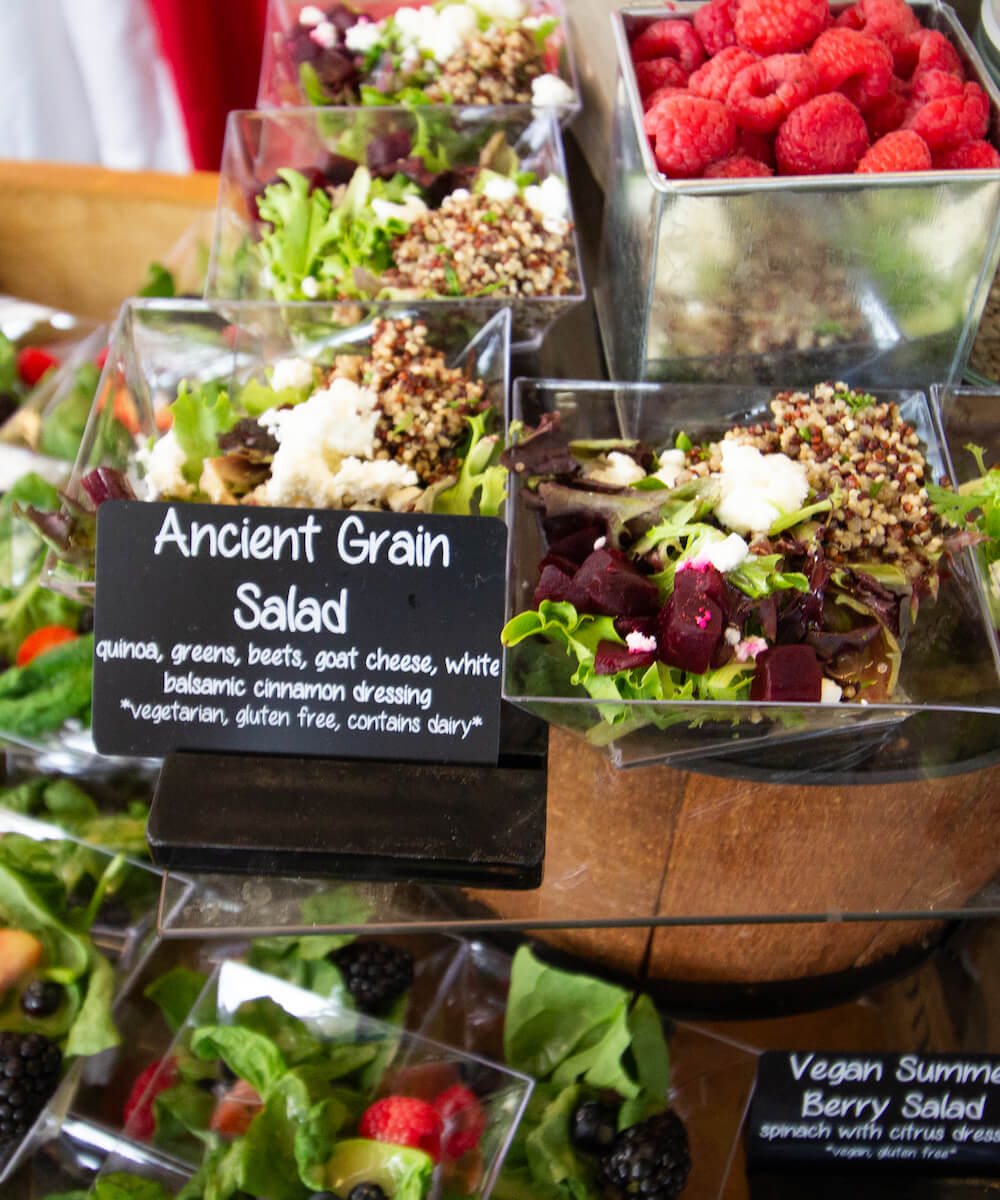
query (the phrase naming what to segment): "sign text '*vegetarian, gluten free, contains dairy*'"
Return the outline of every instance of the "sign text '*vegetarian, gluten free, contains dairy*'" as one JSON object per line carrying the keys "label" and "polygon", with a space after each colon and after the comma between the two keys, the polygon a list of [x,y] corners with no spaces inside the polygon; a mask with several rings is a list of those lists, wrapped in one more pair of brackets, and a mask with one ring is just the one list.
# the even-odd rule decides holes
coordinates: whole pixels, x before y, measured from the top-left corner
{"label": "sign text '*vegetarian, gluten free, contains dairy*'", "polygon": [[256,508],[247,513],[212,505],[110,502],[99,508],[95,632],[94,737],[101,753],[159,755],[178,749],[465,762],[496,762],[497,752],[506,529],[496,518]]}

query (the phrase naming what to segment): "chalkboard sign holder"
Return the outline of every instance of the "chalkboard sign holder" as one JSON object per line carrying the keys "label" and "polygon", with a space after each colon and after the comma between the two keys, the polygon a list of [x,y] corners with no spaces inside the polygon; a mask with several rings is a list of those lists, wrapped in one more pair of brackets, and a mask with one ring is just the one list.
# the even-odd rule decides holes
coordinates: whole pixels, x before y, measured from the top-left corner
{"label": "chalkboard sign holder", "polygon": [[403,881],[517,889],[535,888],[541,883],[545,844],[547,765],[546,726],[505,703],[503,707],[499,758],[495,766],[176,752],[165,757],[152,802],[147,835],[154,863],[170,869],[221,873],[301,875],[377,881]]}

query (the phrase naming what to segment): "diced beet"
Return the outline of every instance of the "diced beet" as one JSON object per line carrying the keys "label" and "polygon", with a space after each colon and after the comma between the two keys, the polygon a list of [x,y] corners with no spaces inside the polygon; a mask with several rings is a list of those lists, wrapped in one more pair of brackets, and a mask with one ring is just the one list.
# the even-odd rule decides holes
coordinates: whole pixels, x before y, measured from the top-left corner
{"label": "diced beet", "polygon": [[598,675],[608,675],[635,667],[648,667],[656,661],[657,656],[655,651],[633,653],[625,646],[606,640],[601,640],[596,648],[594,662],[594,672]]}
{"label": "diced beet", "polygon": [[603,525],[589,524],[583,528],[551,542],[548,551],[549,556],[555,555],[573,561],[577,566],[581,565],[595,548],[595,542],[607,534]]}
{"label": "diced beet", "polygon": [[326,20],[335,26],[340,33],[344,34],[347,30],[360,21],[364,21],[368,19],[356,11],[343,4],[334,4],[325,11]]}
{"label": "diced beet", "polygon": [[724,577],[713,565],[707,564],[703,567],[686,567],[676,571],[674,577],[674,593],[683,601],[689,599],[711,599],[725,611],[726,607],[726,582]]}
{"label": "diced beet", "polygon": [[538,583],[533,594],[533,605],[537,608],[543,600],[569,602],[580,612],[589,611],[588,606],[589,601],[586,593],[575,584],[573,577],[554,564],[549,564],[543,567]]}
{"label": "diced beet", "polygon": [[725,622],[721,608],[715,601],[704,595],[678,596],[676,590],[659,615],[659,658],[667,664],[699,675],[708,670],[716,647],[723,634]]}
{"label": "diced beet", "polygon": [[621,637],[626,638],[629,633],[638,632],[644,637],[656,637],[658,633],[658,624],[656,616],[650,617],[623,617],[616,619],[614,623],[616,631]]}
{"label": "diced beet", "polygon": [[323,49],[321,55],[315,62],[315,68],[320,84],[331,92],[335,92],[356,77],[357,71],[353,56],[344,50],[332,47]]}
{"label": "diced beet", "polygon": [[375,137],[368,144],[366,148],[366,159],[369,170],[375,173],[383,166],[409,156],[412,143],[409,131],[405,130],[400,130]]}
{"label": "diced beet", "polygon": [[322,47],[313,39],[309,35],[309,31],[301,27],[289,36],[287,45],[293,61],[297,64],[315,61],[322,52]]}
{"label": "diced beet", "polygon": [[584,611],[613,616],[645,616],[654,614],[659,606],[659,596],[656,586],[619,552],[602,548],[591,552],[576,573],[573,581],[588,597],[589,605]]}
{"label": "diced beet", "polygon": [[336,186],[349,183],[358,167],[358,162],[345,156],[333,153],[327,153],[323,158],[319,168],[325,181]]}
{"label": "diced beet", "polygon": [[822,684],[822,671],[815,652],[811,646],[803,644],[789,644],[770,647],[758,655],[750,694],[752,700],[791,702],[812,702],[821,700]]}

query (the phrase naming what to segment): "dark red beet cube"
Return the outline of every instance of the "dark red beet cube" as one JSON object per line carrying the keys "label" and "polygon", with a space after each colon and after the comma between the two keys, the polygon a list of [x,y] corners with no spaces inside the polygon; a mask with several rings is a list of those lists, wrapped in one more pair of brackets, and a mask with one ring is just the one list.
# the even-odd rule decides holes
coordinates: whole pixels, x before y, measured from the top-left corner
{"label": "dark red beet cube", "polygon": [[638,667],[644,668],[652,665],[657,659],[656,651],[642,652],[633,652],[626,646],[607,640],[601,640],[596,648],[594,662],[594,672],[598,675],[610,675],[622,670]]}
{"label": "dark red beet cube", "polygon": [[585,592],[576,585],[571,575],[555,564],[546,564],[543,569],[533,594],[533,604],[537,608],[543,600],[572,603],[579,613],[588,611],[589,600]]}
{"label": "dark red beet cube", "polygon": [[750,694],[752,700],[791,702],[814,702],[821,700],[822,682],[822,671],[814,649],[807,644],[790,644],[770,647],[758,656]]}
{"label": "dark red beet cube", "polygon": [[676,590],[660,615],[659,646],[659,658],[667,664],[699,675],[708,670],[715,650],[723,634],[725,622],[721,608],[713,599],[693,594],[678,597]]}
{"label": "dark red beet cube", "polygon": [[644,616],[654,614],[659,607],[659,594],[655,585],[619,552],[603,548],[594,551],[588,556],[574,576],[572,581],[588,596],[587,612],[613,616]]}
{"label": "dark red beet cube", "polygon": [[704,598],[711,599],[725,611],[726,607],[726,585],[724,576],[713,566],[707,565],[703,567],[686,567],[674,572],[674,595],[685,601],[690,598]]}

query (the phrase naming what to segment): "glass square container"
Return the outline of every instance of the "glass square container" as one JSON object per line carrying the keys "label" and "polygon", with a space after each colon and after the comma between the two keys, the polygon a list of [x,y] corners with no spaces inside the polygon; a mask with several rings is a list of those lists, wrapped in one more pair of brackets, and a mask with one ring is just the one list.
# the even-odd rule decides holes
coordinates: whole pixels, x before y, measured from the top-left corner
{"label": "glass square container", "polygon": [[[856,749],[909,715],[930,711],[998,713],[1000,709],[1000,682],[971,559],[964,551],[941,576],[937,600],[922,600],[918,618],[905,643],[895,699],[885,702],[794,703],[715,700],[614,702],[605,720],[600,704],[568,680],[574,667],[561,649],[531,638],[504,650],[503,698],[601,748],[616,766],[736,754],[746,749],[802,742],[804,764],[816,739],[835,735],[852,741],[842,743]],[[517,379],[514,390],[513,419],[534,427],[544,412],[559,412],[562,429],[570,440],[637,438],[655,450],[673,447],[678,434],[686,434],[694,444],[719,438],[728,428],[767,416],[774,389],[703,384],[624,384]],[[530,609],[545,545],[528,479],[515,473],[508,498],[509,545],[507,619]],[[930,478],[948,477],[947,459],[931,405],[923,391],[879,391],[878,400],[895,402],[918,435]]]}
{"label": "glass square container", "polygon": [[[934,385],[932,394],[939,411],[950,475],[960,491],[980,478],[978,463],[969,446],[982,449],[984,464],[987,470],[1000,465],[1000,389]],[[998,666],[1000,671],[1000,568],[997,564],[994,543],[987,541],[972,548],[971,553],[982,592],[985,620]]]}
{"label": "glass square container", "polygon": [[[321,1163],[324,1179],[315,1178],[314,1191],[327,1187],[345,1195],[353,1184],[390,1168],[375,1166],[356,1142],[359,1115],[378,1098],[390,1094],[430,1098],[460,1080],[474,1091],[487,1121],[473,1163],[468,1154],[451,1161],[446,1154],[434,1165],[426,1182],[428,1195],[451,1194],[487,1200],[533,1087],[531,1078],[490,1061],[339,1007],[336,1002],[229,960],[215,970],[168,1053],[184,1078],[187,1070],[210,1080],[215,1069],[221,1091],[225,1089],[222,1062],[206,1051],[203,1060],[191,1048],[205,1043],[195,1033],[201,1027],[232,1029],[245,1022],[259,1033],[258,1044],[270,1046],[266,1059],[256,1058],[258,1092],[241,1092],[248,1116],[247,1147],[255,1137],[253,1121],[270,1122],[268,1154],[284,1154],[281,1128],[294,1132],[294,1124],[283,1126],[276,1112],[300,1090],[322,1092],[318,1076],[309,1083],[309,1059],[303,1056],[294,1081],[281,1091],[268,1088],[294,1065],[303,1049],[301,1026],[287,1018],[295,1018],[347,1068],[349,1059],[357,1064],[334,1077],[334,1108],[322,1115],[324,1121],[343,1109],[343,1123],[331,1138],[332,1152],[307,1160],[315,1167]],[[184,1134],[171,1138],[170,1147],[152,1145],[176,1164],[197,1168],[204,1148],[196,1133],[207,1134],[194,1120]],[[117,1154],[105,1161],[101,1175],[128,1168]],[[133,1124],[127,1121],[122,1134],[126,1142],[137,1140]],[[233,1045],[233,1034],[214,1037],[215,1046]],[[154,1096],[163,1084],[155,1073],[148,1083]],[[277,1169],[297,1171],[289,1145],[289,1161]],[[231,1066],[238,1052],[224,1051]],[[324,1136],[315,1122],[310,1135]],[[321,1099],[309,1112],[315,1118]],[[450,1125],[444,1124],[443,1135],[447,1140]],[[257,1181],[245,1179],[246,1188]]]}
{"label": "glass square container", "polygon": [[[140,497],[144,492],[137,452],[140,446],[161,436],[168,424],[163,415],[182,380],[217,381],[230,388],[262,377],[265,369],[284,357],[315,358],[340,353],[360,353],[368,348],[375,319],[409,317],[428,326],[428,344],[444,352],[449,367],[461,367],[469,378],[485,383],[484,396],[502,421],[508,389],[510,318],[507,310],[448,302],[409,304],[279,304],[272,302],[211,302],[176,300],[129,300],[121,310],[102,380],[67,490],[70,503],[93,509],[80,484],[81,476],[102,465],[122,470]],[[77,599],[92,601],[94,592],[94,544],[82,535],[69,554],[49,553],[42,575],[46,585]],[[104,402],[113,393],[114,403]]]}
{"label": "glass square container", "polygon": [[[321,169],[336,155],[364,163],[370,143],[391,134],[443,148],[450,167],[475,166],[485,145],[502,134],[517,156],[522,170],[533,174],[539,184],[554,176],[566,183],[568,177],[558,124],[552,115],[523,106],[471,107],[443,106],[387,107],[243,111],[229,113],[224,144],[214,238],[205,295],[213,299],[272,299],[257,246],[261,226],[256,213],[256,199],[265,186],[276,181],[279,168],[294,168],[305,174]],[[511,309],[514,342],[527,348],[539,345],[548,327],[561,315],[584,298],[585,291],[576,231],[570,228],[570,273],[574,288],[561,295],[441,297],[413,301],[430,310],[437,306],[463,306],[469,317],[483,323],[501,308]]]}
{"label": "glass square container", "polygon": [[[962,375],[1000,254],[1000,170],[980,170],[726,180],[669,180],[659,172],[642,125],[643,111],[629,54],[629,41],[655,18],[689,18],[701,5],[680,0],[668,7],[630,6],[612,15],[618,57],[612,141],[596,307],[611,375],[613,379],[800,384],[835,378],[864,387],[923,387],[928,380],[955,381]],[[954,45],[970,79],[977,81],[989,95],[994,142],[999,128],[1000,94],[952,9],[936,0],[914,0],[912,6],[925,26],[941,31]]]}
{"label": "glass square container", "polygon": [[[263,55],[256,107],[299,107],[314,104],[363,104],[358,85],[334,97],[315,79],[317,47],[309,45],[308,29],[300,23],[300,15],[307,6],[306,0],[269,0],[266,18]],[[567,125],[581,109],[580,92],[564,6],[559,0],[529,0],[523,6],[525,15],[534,21],[551,17],[557,22],[545,40],[545,72],[556,75],[575,93],[575,99],[551,106],[561,123]],[[374,21],[383,20],[405,4],[391,0],[354,0],[349,6],[360,17],[367,15]],[[405,7],[415,8],[424,7],[428,0],[417,0]],[[296,31],[301,31],[298,39],[293,39]]]}

